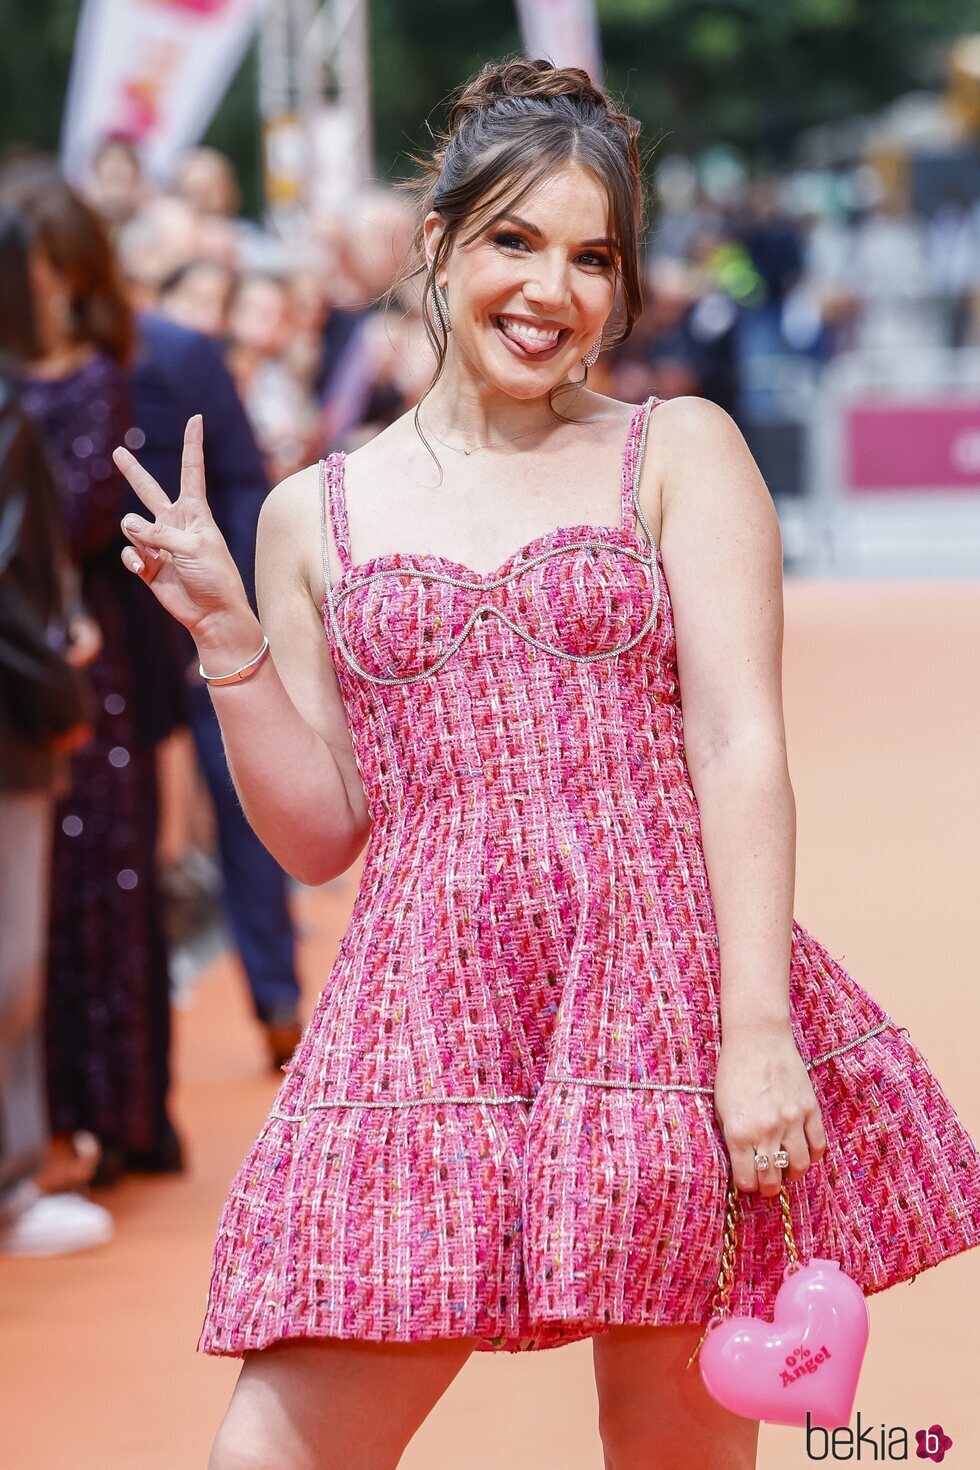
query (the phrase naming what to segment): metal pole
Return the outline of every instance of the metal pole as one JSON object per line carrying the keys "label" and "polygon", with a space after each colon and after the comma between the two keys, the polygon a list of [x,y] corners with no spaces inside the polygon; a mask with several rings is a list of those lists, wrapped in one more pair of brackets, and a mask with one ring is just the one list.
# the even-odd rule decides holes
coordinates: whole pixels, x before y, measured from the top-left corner
{"label": "metal pole", "polygon": [[259,41],[260,100],[263,128],[266,198],[272,221],[286,228],[318,202],[338,204],[373,177],[373,137],[371,107],[368,0],[273,0],[269,0],[263,15]]}
{"label": "metal pole", "polygon": [[273,225],[284,228],[305,203],[305,178],[307,171],[302,122],[299,114],[298,51],[295,7],[298,0],[268,0],[263,13],[259,39],[259,95],[262,129],[264,191],[268,218]]}
{"label": "metal pole", "polygon": [[369,13],[367,0],[338,0],[337,9],[343,8],[348,12],[340,29],[337,59],[337,72],[341,102],[349,111],[354,122],[357,152],[357,173],[362,185],[373,176],[373,135],[371,107]]}
{"label": "metal pole", "polygon": [[305,43],[317,55],[320,72],[320,100],[314,130],[315,165],[314,196],[325,207],[337,207],[374,177],[370,67],[369,0],[324,0]]}

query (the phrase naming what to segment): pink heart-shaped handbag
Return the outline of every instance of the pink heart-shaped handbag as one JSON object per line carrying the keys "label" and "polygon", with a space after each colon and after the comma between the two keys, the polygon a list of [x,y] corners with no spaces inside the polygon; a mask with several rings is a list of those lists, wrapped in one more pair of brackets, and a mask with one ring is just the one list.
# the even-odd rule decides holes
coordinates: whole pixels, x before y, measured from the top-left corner
{"label": "pink heart-shaped handbag", "polygon": [[806,1265],[800,1265],[793,1236],[787,1185],[779,1191],[789,1260],[775,1301],[772,1323],[760,1318],[728,1316],[727,1303],[733,1282],[736,1235],[741,1209],[735,1184],[730,1176],[722,1266],[711,1319],[687,1366],[699,1355],[701,1377],[709,1393],[725,1407],[738,1415],[777,1424],[803,1427],[807,1422],[827,1430],[848,1425],[870,1331],[870,1320],[864,1292],[835,1262],[815,1257]]}

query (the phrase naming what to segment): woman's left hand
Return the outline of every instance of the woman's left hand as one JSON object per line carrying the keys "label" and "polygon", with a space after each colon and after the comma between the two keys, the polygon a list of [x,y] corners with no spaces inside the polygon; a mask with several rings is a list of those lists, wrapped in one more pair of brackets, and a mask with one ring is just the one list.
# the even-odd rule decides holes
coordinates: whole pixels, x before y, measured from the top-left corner
{"label": "woman's left hand", "polygon": [[[715,1112],[728,1148],[735,1185],[743,1193],[761,1192],[765,1196],[777,1196],[783,1184],[802,1178],[809,1166],[823,1158],[827,1144],[820,1111],[807,1070],[795,1043],[789,1024],[769,1028],[763,1025],[748,1034],[732,1037],[721,1045],[714,1089]],[[784,1148],[789,1156],[789,1167],[781,1170],[771,1162],[777,1149]],[[764,1172],[755,1169],[755,1153],[769,1155],[770,1165]]]}
{"label": "woman's left hand", "polygon": [[75,668],[87,668],[102,651],[103,638],[100,626],[87,612],[79,611],[71,616],[68,623],[68,642],[65,652],[65,660]]}

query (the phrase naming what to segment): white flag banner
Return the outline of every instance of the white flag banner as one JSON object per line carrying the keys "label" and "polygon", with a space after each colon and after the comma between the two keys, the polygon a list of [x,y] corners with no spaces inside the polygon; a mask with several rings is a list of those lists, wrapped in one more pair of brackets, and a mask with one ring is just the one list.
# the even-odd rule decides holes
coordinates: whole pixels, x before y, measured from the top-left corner
{"label": "white flag banner", "polygon": [[83,179],[94,151],[108,133],[126,134],[139,148],[148,174],[165,182],[179,153],[201,139],[238,67],[257,25],[265,0],[84,0],[76,37],[62,133],[61,160],[66,175],[77,182]]}
{"label": "white flag banner", "polygon": [[602,63],[599,27],[594,0],[516,0],[516,8],[525,52],[529,58],[544,58],[559,66],[577,66],[583,68],[597,84],[601,81]]}

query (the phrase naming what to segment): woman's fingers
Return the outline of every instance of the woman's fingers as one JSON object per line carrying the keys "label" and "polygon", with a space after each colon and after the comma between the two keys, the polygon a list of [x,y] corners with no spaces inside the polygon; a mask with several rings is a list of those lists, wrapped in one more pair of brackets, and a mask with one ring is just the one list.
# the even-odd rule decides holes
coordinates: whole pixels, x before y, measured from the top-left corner
{"label": "woman's fingers", "polygon": [[136,459],[128,449],[119,445],[112,453],[113,461],[132,487],[142,502],[152,514],[157,516],[170,509],[171,503],[166,494],[155,480]]}
{"label": "woman's fingers", "polygon": [[203,449],[203,416],[197,413],[187,422],[184,435],[181,466],[181,497],[199,503],[206,503],[206,492]]}
{"label": "woman's fingers", "polygon": [[151,523],[129,513],[122,521],[122,528],[127,537],[134,542],[142,559],[155,558],[162,551],[168,551],[174,554],[188,553],[193,543],[193,533],[161,522]]}
{"label": "woman's fingers", "polygon": [[759,1185],[759,1176],[755,1170],[753,1154],[750,1148],[728,1146],[734,1180],[738,1190],[743,1193],[757,1192]]}
{"label": "woman's fingers", "polygon": [[818,1109],[810,1113],[804,1122],[804,1128],[811,1160],[816,1162],[823,1158],[827,1148],[827,1140],[820,1113]]}
{"label": "woman's fingers", "polygon": [[[757,1181],[759,1193],[766,1197],[771,1197],[778,1194],[783,1181],[783,1170],[776,1166],[773,1161],[776,1150],[779,1144],[759,1144],[751,1162],[751,1167]],[[769,1164],[764,1170],[757,1167],[757,1156],[766,1155]]]}
{"label": "woman's fingers", "polygon": [[[772,1162],[778,1145],[764,1146],[760,1144],[756,1148],[748,1147],[729,1151],[732,1163],[736,1187],[743,1193],[760,1193],[765,1196],[777,1195],[784,1180],[784,1171]],[[764,1170],[757,1168],[757,1161],[763,1154],[768,1157],[768,1165]]]}
{"label": "woman's fingers", "polygon": [[[762,1142],[753,1149],[729,1150],[736,1186],[743,1193],[759,1192],[768,1198],[779,1194],[782,1185],[792,1183],[804,1177],[808,1169],[822,1158],[826,1148],[826,1141],[820,1119],[807,1119],[803,1127],[785,1132],[781,1141]],[[781,1169],[773,1162],[776,1152],[781,1149],[785,1150],[790,1163]],[[768,1166],[763,1170],[756,1168],[756,1160],[763,1155],[768,1157]]]}
{"label": "woman's fingers", "polygon": [[103,636],[99,625],[88,613],[79,613],[70,618],[68,626],[68,642],[65,652],[66,661],[74,667],[81,668],[88,667],[100,653],[103,646]]}
{"label": "woman's fingers", "polygon": [[801,1124],[785,1135],[783,1144],[789,1159],[788,1168],[780,1171],[783,1183],[792,1183],[804,1176],[811,1163],[811,1156],[805,1132]]}
{"label": "woman's fingers", "polygon": [[144,560],[134,546],[126,546],[120,556],[124,566],[131,572],[142,577],[147,582],[151,581],[156,570],[159,559],[148,562]]}

